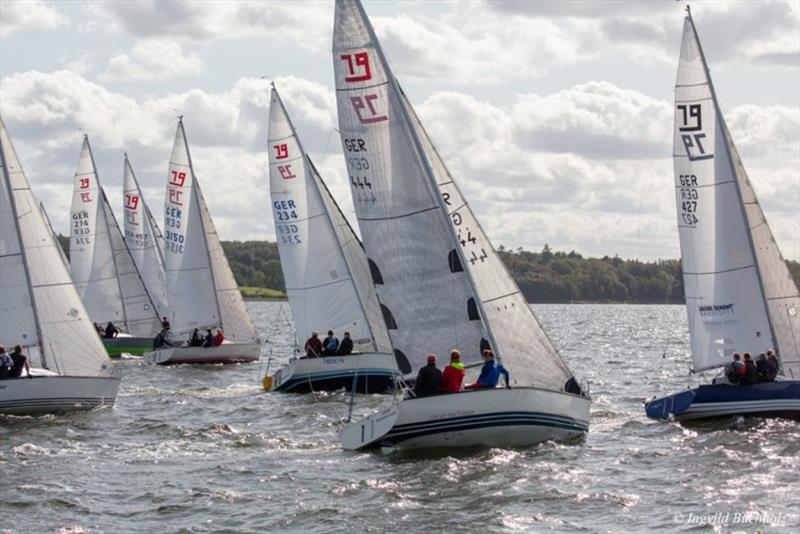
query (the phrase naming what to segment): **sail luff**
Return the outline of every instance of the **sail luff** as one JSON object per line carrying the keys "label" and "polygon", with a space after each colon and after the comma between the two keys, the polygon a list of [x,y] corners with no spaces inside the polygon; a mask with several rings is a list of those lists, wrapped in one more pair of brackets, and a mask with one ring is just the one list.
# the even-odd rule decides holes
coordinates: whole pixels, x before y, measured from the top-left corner
{"label": "sail luff", "polygon": [[[392,353],[392,349],[387,330],[382,316],[379,312],[380,308],[380,302],[374,289],[371,278],[368,281],[368,287],[371,291],[370,295],[362,294],[363,290],[357,282],[354,267],[351,263],[351,259],[346,253],[345,248],[350,243],[339,241],[339,249],[344,257],[349,273],[351,284],[356,295],[367,325],[374,349],[380,352]],[[309,157],[306,155],[307,163],[311,170],[315,184],[323,199],[323,205],[326,198],[338,215],[340,219],[344,221],[346,228],[348,240],[356,242],[366,261],[366,255],[362,244],[324,181]],[[367,301],[374,296],[377,306],[376,314],[370,313],[367,308]],[[333,219],[334,214],[328,214],[333,233],[338,236]],[[368,275],[370,268],[366,264],[366,269],[362,272]]]}
{"label": "sail luff", "polygon": [[194,169],[183,122],[182,123],[182,116],[179,120],[179,126],[182,131],[182,135],[184,143],[190,171],[192,175],[193,203],[200,213],[199,219],[201,227],[205,250],[209,268],[212,274],[211,278],[211,282],[214,298],[214,302],[219,320],[221,326],[222,318],[217,291],[216,284],[213,274],[213,267],[207,237],[207,228],[202,214],[203,206],[201,206],[200,189]]}
{"label": "sail luff", "polygon": [[[10,176],[11,172],[5,152],[6,148],[3,142],[8,134],[2,117],[0,117],[0,164],[3,170],[3,179],[6,185],[8,195],[16,233],[20,251],[20,256],[22,260],[23,272],[27,287],[32,311],[32,317],[37,338],[37,343],[39,350],[39,358],[41,367],[45,369],[49,369],[46,355],[45,348],[35,295],[29,269],[29,261],[27,257],[26,249],[19,223],[19,217],[14,190],[11,183]],[[23,172],[20,165],[19,172]],[[13,145],[9,148],[14,151]]]}
{"label": "sail luff", "polygon": [[122,322],[124,326],[123,330],[127,332],[129,330],[128,321],[128,315],[126,307],[124,304],[124,295],[117,265],[116,256],[111,233],[113,229],[108,219],[107,212],[110,208],[104,189],[100,182],[99,175],[91,147],[88,141],[88,135],[85,133],[85,137],[97,187],[100,197],[100,204],[98,208],[98,213],[102,218],[109,250],[111,251],[112,264],[117,287],[122,304],[121,308],[123,316]]}
{"label": "sail luff", "polygon": [[[729,133],[725,119],[720,108],[715,89],[703,48],[690,10],[687,10],[687,18],[691,25],[694,38],[697,44],[701,61],[705,72],[706,78],[711,94],[718,121],[722,126],[722,134],[724,138],[724,146],[728,163],[734,174],[735,189],[739,200],[738,204],[748,229],[746,233],[748,242],[755,266],[761,299],[768,318],[770,313],[763,281],[763,275],[758,261],[748,218],[743,198],[737,170],[731,151],[732,140]],[[771,318],[768,322],[773,347],[777,347],[777,338]]]}

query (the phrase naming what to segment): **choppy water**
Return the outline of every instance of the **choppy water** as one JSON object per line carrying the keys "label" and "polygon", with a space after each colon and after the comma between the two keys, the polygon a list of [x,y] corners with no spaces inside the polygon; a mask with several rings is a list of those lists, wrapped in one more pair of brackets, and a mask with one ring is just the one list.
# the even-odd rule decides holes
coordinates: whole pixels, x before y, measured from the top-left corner
{"label": "choppy water", "polygon": [[[126,363],[120,395],[113,410],[66,416],[30,418],[0,418],[0,532],[259,532],[281,530],[324,532],[527,531],[645,532],[651,530],[798,531],[800,505],[800,424],[796,422],[733,419],[691,428],[646,420],[640,403],[645,396],[669,393],[699,380],[687,375],[685,313],[681,306],[536,305],[537,312],[576,374],[590,380],[594,399],[590,433],[582,444],[547,444],[525,450],[477,450],[434,455],[342,452],[336,439],[337,423],[346,414],[349,397],[343,394],[292,395],[263,393],[258,382],[258,364],[223,367],[158,367]],[[272,366],[287,360],[292,336],[283,325],[271,328],[280,306],[275,303],[248,303],[256,323],[276,344]],[[360,410],[378,406],[386,397],[360,396]]]}

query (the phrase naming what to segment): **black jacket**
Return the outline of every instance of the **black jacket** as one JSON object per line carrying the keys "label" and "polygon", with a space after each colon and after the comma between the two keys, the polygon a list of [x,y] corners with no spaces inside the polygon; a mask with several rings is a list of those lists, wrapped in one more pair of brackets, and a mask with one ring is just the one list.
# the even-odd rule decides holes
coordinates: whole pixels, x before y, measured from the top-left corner
{"label": "black jacket", "polygon": [[338,355],[348,355],[352,353],[353,347],[353,342],[351,338],[346,337],[342,339],[337,352]]}
{"label": "black jacket", "polygon": [[436,363],[429,363],[420,369],[416,380],[415,393],[417,397],[421,397],[438,394],[442,376],[442,371],[436,367]]}

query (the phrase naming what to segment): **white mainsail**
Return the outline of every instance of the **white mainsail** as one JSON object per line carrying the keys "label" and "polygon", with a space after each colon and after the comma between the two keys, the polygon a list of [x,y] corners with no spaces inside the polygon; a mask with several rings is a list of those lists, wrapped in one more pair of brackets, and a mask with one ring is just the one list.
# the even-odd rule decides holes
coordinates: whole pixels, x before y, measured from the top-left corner
{"label": "white mainsail", "polygon": [[64,251],[59,242],[43,203],[40,200],[39,207],[42,212],[43,217],[50,231],[54,241],[56,242],[58,250],[65,266],[69,271],[69,262]]}
{"label": "white mainsail", "polygon": [[192,167],[182,119],[177,128],[168,172],[165,202],[164,234],[164,257],[167,280],[167,290],[172,330],[177,334],[185,334],[196,328],[212,328],[221,325],[227,339],[241,343],[253,342],[257,336],[225,255]]}
{"label": "white mainsail", "polygon": [[162,252],[158,242],[161,234],[155,226],[153,217],[146,204],[134,172],[126,153],[124,159],[123,203],[125,216],[124,225],[125,241],[147,289],[160,316],[167,316],[166,281]]}
{"label": "white mainsail", "polygon": [[78,295],[42,212],[21,167],[4,123],[0,117],[0,248],[0,344],[7,346],[21,344],[29,356],[31,365],[48,369],[61,375],[80,376],[107,376],[112,372],[107,354]]}
{"label": "white mainsail", "polygon": [[373,30],[359,2],[352,0],[339,0],[336,5],[333,46],[340,130],[359,222],[366,249],[375,265],[378,295],[387,312],[387,323],[394,348],[404,353],[415,367],[423,364],[428,351],[443,355],[458,347],[466,364],[480,362],[479,345],[484,337],[509,367],[515,382],[561,391],[572,376],[500,261],[418,121],[389,68]]}
{"label": "white mainsail", "polygon": [[353,340],[366,350],[392,353],[392,349],[371,279],[367,259],[362,247],[304,150],[277,91],[273,86],[271,97],[269,135],[270,189],[278,248],[299,343],[313,331],[323,332],[330,329],[340,336],[343,331],[349,331]]}
{"label": "white mainsail", "polygon": [[71,211],[70,268],[73,281],[93,321],[103,325],[109,321],[114,323],[124,331],[136,336],[151,337],[158,331],[157,311],[146,289],[128,249],[99,180],[88,137],[84,136],[83,144],[76,173]]}
{"label": "white mainsail", "polygon": [[695,372],[725,365],[734,351],[758,354],[774,348],[781,359],[783,373],[795,378],[800,377],[800,300],[797,289],[774,240],[740,160],[722,115],[692,18],[688,15],[685,21],[675,92],[676,108],[674,146],[674,165],[679,234],[681,247],[685,292]]}

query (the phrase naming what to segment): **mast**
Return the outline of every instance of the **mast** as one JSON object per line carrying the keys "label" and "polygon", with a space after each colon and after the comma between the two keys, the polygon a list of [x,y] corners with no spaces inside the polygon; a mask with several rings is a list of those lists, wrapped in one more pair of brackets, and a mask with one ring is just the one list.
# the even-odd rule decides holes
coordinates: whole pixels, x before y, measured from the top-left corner
{"label": "mast", "polygon": [[731,152],[731,140],[728,129],[719,105],[714,85],[706,59],[704,51],[695,26],[689,5],[686,6],[687,18],[691,25],[693,34],[696,41],[712,97],[712,101],[717,115],[717,120],[722,126],[722,133],[724,137],[725,152],[728,163],[734,174],[734,183],[740,209],[746,225],[746,235],[756,272],[762,304],[768,319],[768,323],[773,345],[780,360],[780,348],[777,344],[777,337],[775,333],[773,322],[766,296],[760,265],[755,251],[750,222],[745,207],[738,176]]}
{"label": "mast", "polygon": [[[4,169],[3,178],[6,184],[12,211],[15,222],[15,228],[20,249],[20,254],[24,264],[26,282],[31,300],[34,322],[40,350],[40,358],[43,369],[49,369],[45,353],[45,345],[40,324],[39,315],[35,293],[33,289],[30,273],[29,262],[26,252],[26,247],[23,241],[19,223],[19,216],[16,204],[16,200],[12,189],[9,175],[10,171],[5,154],[6,146],[0,146],[0,163]],[[6,134],[9,137],[4,123],[0,117],[0,127]],[[2,140],[0,137],[0,144]]]}
{"label": "mast", "polygon": [[200,224],[205,245],[205,250],[211,276],[211,281],[215,304],[220,328],[224,329],[221,310],[219,303],[214,273],[214,267],[211,258],[208,243],[207,231],[203,219],[202,208],[208,209],[207,206],[200,206],[200,200],[202,196],[194,169],[182,120],[182,115],[178,117],[189,165],[192,175],[192,180],[193,196],[197,207],[200,211],[199,216]]}

